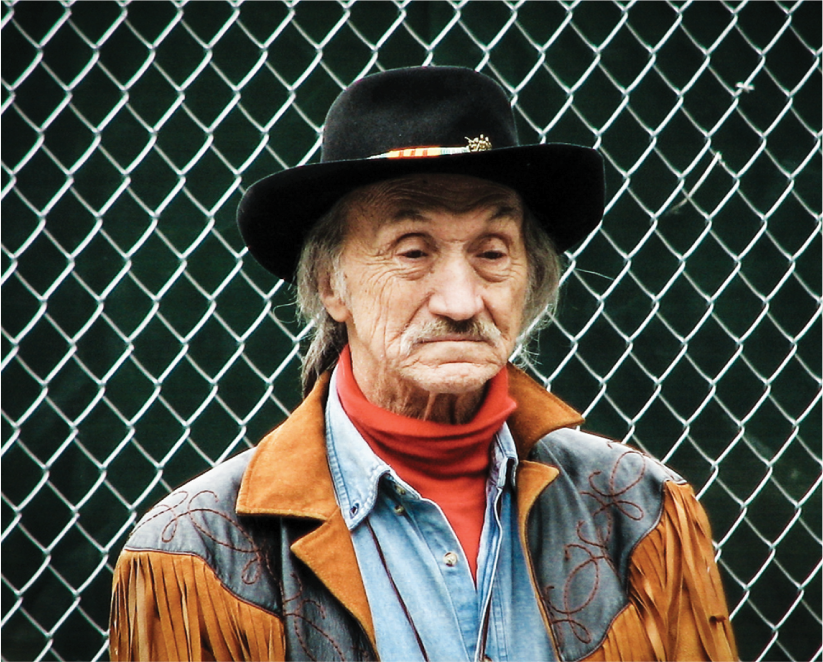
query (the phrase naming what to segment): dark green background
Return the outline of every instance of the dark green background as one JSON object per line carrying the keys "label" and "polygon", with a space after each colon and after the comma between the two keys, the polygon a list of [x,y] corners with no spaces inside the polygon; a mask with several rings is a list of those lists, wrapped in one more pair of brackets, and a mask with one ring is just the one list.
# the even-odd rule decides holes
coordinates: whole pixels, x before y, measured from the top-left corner
{"label": "dark green background", "polygon": [[[588,416],[586,428],[640,445],[684,474],[700,493],[712,521],[742,658],[811,660],[821,645],[820,217],[821,3],[509,3],[473,1],[459,7],[447,2],[186,3],[4,3],[2,40],[3,278],[3,650],[4,659],[103,659],[112,565],[135,518],[173,487],[259,439],[299,401],[296,322],[289,292],[243,253],[233,214],[244,187],[271,172],[300,163],[315,148],[326,109],[343,86],[368,71],[423,63],[476,67],[514,89],[522,142],[557,141],[595,146],[606,155],[609,205],[602,229],[572,256],[557,324],[542,334],[532,368],[556,392]],[[686,199],[719,153],[721,157],[691,198]]]}

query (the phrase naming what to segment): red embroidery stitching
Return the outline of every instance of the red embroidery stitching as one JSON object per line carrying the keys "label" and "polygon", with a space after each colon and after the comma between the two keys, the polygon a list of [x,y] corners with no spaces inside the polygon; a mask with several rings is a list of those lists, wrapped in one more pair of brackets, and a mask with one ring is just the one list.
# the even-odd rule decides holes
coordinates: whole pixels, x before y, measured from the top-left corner
{"label": "red embroidery stitching", "polygon": [[[284,598],[283,605],[283,618],[292,617],[294,621],[292,627],[293,631],[306,655],[315,662],[319,660],[313,654],[304,640],[297,624],[298,620],[305,623],[328,641],[335,651],[340,661],[345,659],[342,649],[329,634],[324,631],[314,620],[303,613],[305,605],[309,604],[313,605],[318,609],[321,619],[326,619],[326,606],[313,598],[302,598],[303,586],[299,577],[294,573],[290,574],[298,587],[297,592],[293,597]],[[286,604],[298,601],[296,609],[290,611],[286,611]]]}
{"label": "red embroidery stitching", "polygon": [[[589,490],[580,491],[581,495],[594,500],[596,507],[590,512],[590,521],[594,524],[595,540],[584,534],[585,520],[578,521],[575,530],[578,540],[563,546],[565,560],[569,561],[582,553],[584,558],[574,566],[565,581],[560,605],[552,598],[557,586],[546,585],[541,592],[550,622],[561,647],[564,639],[563,629],[555,626],[565,623],[576,639],[585,644],[592,643],[593,633],[577,616],[593,602],[600,589],[604,563],[617,576],[618,570],[606,549],[613,535],[616,512],[634,521],[640,521],[646,513],[638,503],[626,498],[628,493],[641,482],[646,472],[649,458],[641,452],[609,441],[608,446],[620,446],[626,450],[617,458],[608,475],[605,487],[602,479],[604,475],[601,470],[593,471],[588,478]],[[626,484],[618,485],[620,469],[630,477]],[[640,458],[640,466],[633,471],[629,462],[635,458]],[[573,605],[573,595],[584,596]],[[586,588],[586,582],[592,584]]]}
{"label": "red embroidery stitching", "polygon": [[[265,556],[255,542],[237,522],[224,512],[204,506],[194,505],[195,500],[205,495],[210,495],[216,503],[220,497],[212,490],[202,490],[189,497],[187,491],[181,490],[174,493],[164,502],[157,505],[150,514],[136,527],[135,531],[156,518],[166,515],[171,518],[162,529],[161,540],[167,544],[176,536],[180,519],[184,517],[188,519],[194,529],[201,535],[217,544],[240,554],[254,555],[243,567],[241,574],[241,580],[248,585],[254,584],[260,579],[262,566],[266,565]],[[248,544],[247,548],[240,547],[217,537],[208,529],[204,520],[199,521],[195,516],[208,513],[219,517],[232,526]],[[169,503],[173,497],[180,497],[176,503]],[[256,565],[253,574],[251,569]],[[177,511],[185,505],[185,509]]]}

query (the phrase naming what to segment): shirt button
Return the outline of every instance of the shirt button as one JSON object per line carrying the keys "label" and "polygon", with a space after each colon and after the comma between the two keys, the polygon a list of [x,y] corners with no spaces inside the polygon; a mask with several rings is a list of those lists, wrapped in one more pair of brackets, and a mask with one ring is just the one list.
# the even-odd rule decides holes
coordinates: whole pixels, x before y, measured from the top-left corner
{"label": "shirt button", "polygon": [[406,490],[401,486],[397,484],[395,484],[394,488],[396,492],[398,495],[403,496],[406,494]]}
{"label": "shirt button", "polygon": [[396,514],[401,515],[405,513],[405,507],[399,504],[395,504],[397,505],[394,505],[393,509]]}
{"label": "shirt button", "polygon": [[454,552],[447,552],[443,558],[445,565],[452,567],[456,566],[458,562],[458,555]]}

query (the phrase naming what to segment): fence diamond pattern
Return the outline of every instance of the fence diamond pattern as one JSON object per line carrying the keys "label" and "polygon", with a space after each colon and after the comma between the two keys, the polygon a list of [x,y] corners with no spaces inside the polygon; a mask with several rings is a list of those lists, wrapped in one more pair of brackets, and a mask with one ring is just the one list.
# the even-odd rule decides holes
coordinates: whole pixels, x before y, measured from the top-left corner
{"label": "fence diamond pattern", "polygon": [[3,350],[2,623],[4,659],[101,659],[106,657],[106,626],[112,565],[135,519],[168,490],[258,440],[296,405],[300,343],[306,332],[294,314],[290,291],[249,259],[234,226],[234,210],[245,186],[271,172],[317,159],[324,112],[341,88],[363,74],[397,66],[457,64],[476,68],[498,79],[511,92],[523,142],[573,142],[598,147],[607,162],[608,208],[602,228],[570,256],[558,320],[523,359],[537,377],[587,415],[587,428],[640,445],[689,477],[709,512],[743,659],[821,659],[821,316],[820,312],[821,4],[817,2],[392,2],[4,2],[2,18],[2,224]]}

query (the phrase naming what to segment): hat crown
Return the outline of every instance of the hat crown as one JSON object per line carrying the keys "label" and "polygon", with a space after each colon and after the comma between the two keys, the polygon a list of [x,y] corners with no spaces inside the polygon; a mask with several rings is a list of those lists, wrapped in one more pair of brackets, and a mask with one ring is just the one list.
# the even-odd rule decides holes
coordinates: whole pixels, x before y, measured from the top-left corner
{"label": "hat crown", "polygon": [[386,71],[360,79],[341,93],[328,112],[324,129],[321,162],[328,162],[363,159],[387,153],[392,150],[415,147],[451,147],[466,146],[469,140],[485,136],[494,149],[519,145],[512,108],[504,89],[489,77],[469,69],[454,67],[419,67]]}

